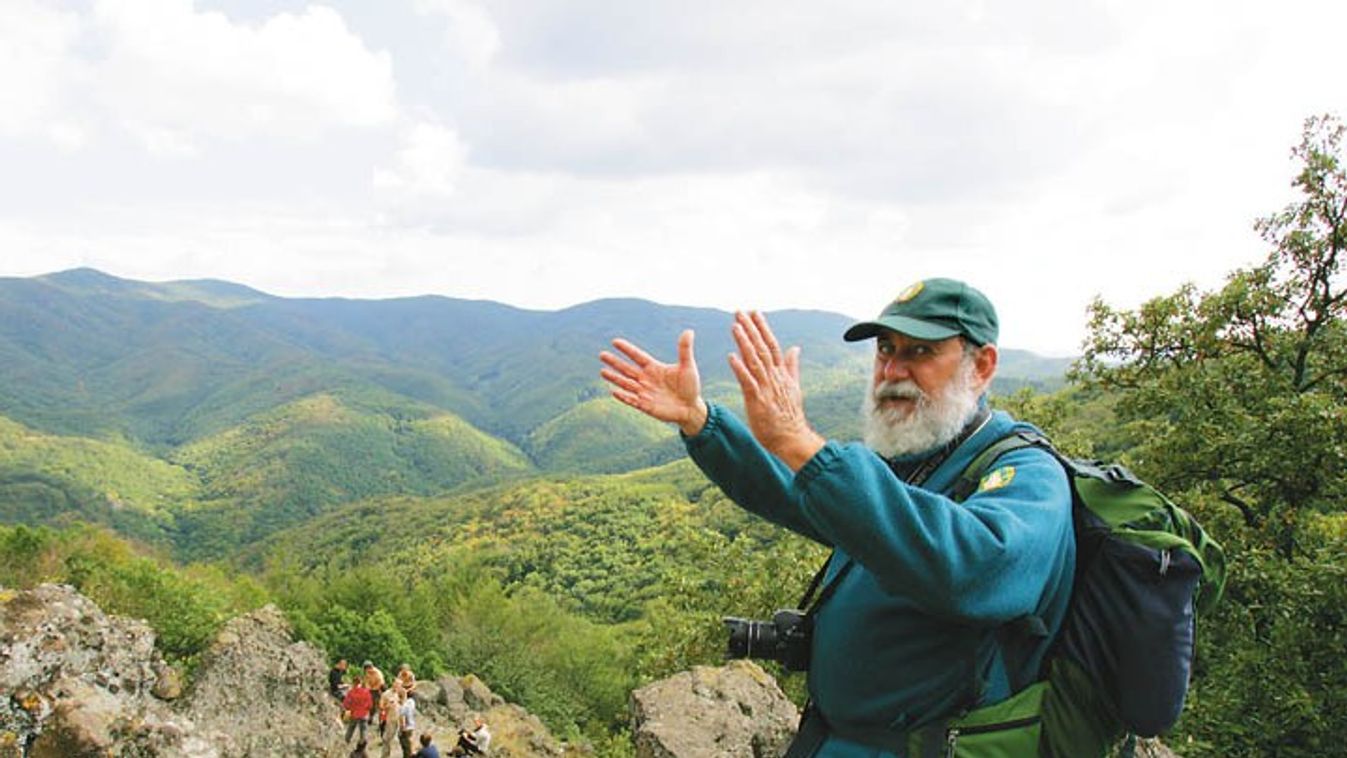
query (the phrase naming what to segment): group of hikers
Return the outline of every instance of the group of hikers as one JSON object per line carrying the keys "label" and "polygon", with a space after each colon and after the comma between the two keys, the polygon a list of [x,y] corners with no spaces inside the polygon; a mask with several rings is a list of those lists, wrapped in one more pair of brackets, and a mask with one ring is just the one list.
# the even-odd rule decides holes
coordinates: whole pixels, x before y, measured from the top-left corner
{"label": "group of hikers", "polygon": [[[404,662],[391,681],[369,660],[364,661],[361,669],[353,674],[347,683],[349,665],[346,659],[340,659],[329,672],[329,692],[341,705],[341,717],[345,727],[344,741],[349,744],[354,736],[359,735],[350,758],[367,758],[371,727],[375,728],[382,747],[381,758],[389,758],[394,742],[399,744],[403,758],[442,758],[430,732],[422,732],[418,737],[420,748],[413,753],[412,739],[416,731],[416,678],[410,666]],[[481,716],[474,716],[472,730],[459,729],[457,742],[448,754],[452,756],[482,755],[487,752],[492,735]]]}

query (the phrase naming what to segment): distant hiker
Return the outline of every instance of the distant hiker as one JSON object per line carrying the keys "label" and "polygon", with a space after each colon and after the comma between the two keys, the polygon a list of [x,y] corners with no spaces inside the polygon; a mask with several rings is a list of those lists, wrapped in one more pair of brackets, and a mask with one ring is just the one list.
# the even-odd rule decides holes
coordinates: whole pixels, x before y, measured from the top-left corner
{"label": "distant hiker", "polygon": [[475,729],[471,733],[461,728],[458,733],[458,740],[450,755],[458,756],[486,754],[489,746],[491,735],[484,720],[479,715],[473,718]]}
{"label": "distant hiker", "polygon": [[398,712],[400,725],[399,738],[404,758],[412,758],[412,747],[411,740],[415,729],[416,711],[416,698],[415,693],[405,693],[405,698]]}
{"label": "distant hiker", "polygon": [[395,686],[386,690],[380,698],[379,709],[381,744],[381,758],[390,758],[393,745],[399,742],[399,708],[401,704],[401,693],[399,688]]}
{"label": "distant hiker", "polygon": [[344,741],[349,743],[353,734],[358,728],[362,745],[366,741],[368,720],[370,713],[373,709],[373,699],[369,689],[365,687],[362,677],[357,674],[352,685],[343,699],[344,716],[347,721]]}
{"label": "distant hiker", "polygon": [[408,663],[402,663],[399,668],[395,681],[401,684],[404,692],[409,693],[415,691],[416,683],[416,678]]}
{"label": "distant hiker", "polygon": [[429,732],[420,734],[419,740],[421,747],[415,754],[413,758],[441,758],[438,748],[432,744],[432,736]]}
{"label": "distant hiker", "polygon": [[354,750],[349,754],[349,758],[368,758],[367,747],[367,741],[362,737],[356,745]]}
{"label": "distant hiker", "polygon": [[329,672],[329,690],[331,695],[340,702],[344,698],[347,688],[344,680],[348,666],[347,660],[343,658],[337,661]]}
{"label": "distant hiker", "polygon": [[[374,666],[371,661],[365,660],[362,666],[364,672],[365,682],[370,691],[374,701],[377,705],[386,686],[385,678],[381,670]],[[377,716],[376,712],[372,709],[368,718],[371,725]]]}

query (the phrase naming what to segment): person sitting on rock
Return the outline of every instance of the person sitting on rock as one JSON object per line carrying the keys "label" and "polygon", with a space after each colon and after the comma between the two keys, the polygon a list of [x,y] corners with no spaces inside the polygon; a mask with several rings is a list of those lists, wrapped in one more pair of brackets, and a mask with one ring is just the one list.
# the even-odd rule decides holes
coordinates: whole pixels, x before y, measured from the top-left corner
{"label": "person sitting on rock", "polygon": [[479,715],[473,718],[475,729],[471,732],[460,728],[458,735],[458,740],[451,754],[455,756],[474,755],[486,754],[491,739],[491,735],[484,720]]}
{"label": "person sitting on rock", "polygon": [[438,748],[432,744],[432,735],[427,732],[421,734],[419,738],[421,748],[415,754],[413,758],[441,758]]}
{"label": "person sitting on rock", "polygon": [[361,744],[366,741],[368,719],[374,705],[370,690],[365,687],[362,676],[357,674],[351,687],[344,697],[342,706],[347,723],[344,741],[349,743],[354,732],[358,727]]}

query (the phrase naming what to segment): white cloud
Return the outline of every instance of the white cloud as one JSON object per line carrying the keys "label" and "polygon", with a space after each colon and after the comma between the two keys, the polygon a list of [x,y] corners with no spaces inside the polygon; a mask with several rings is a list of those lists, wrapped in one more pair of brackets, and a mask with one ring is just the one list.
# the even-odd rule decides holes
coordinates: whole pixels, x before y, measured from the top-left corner
{"label": "white cloud", "polygon": [[419,14],[442,16],[446,26],[446,41],[451,54],[461,59],[473,69],[484,69],[500,50],[500,34],[488,11],[471,0],[414,0],[414,7]]}
{"label": "white cloud", "polygon": [[396,116],[396,101],[389,54],[369,51],[333,9],[312,4],[298,14],[280,13],[255,27],[234,23],[222,13],[196,11],[191,0],[99,0],[93,9],[97,31],[107,48],[106,59],[98,62],[99,79],[92,93],[107,112],[151,147],[167,145],[175,152],[203,138],[235,139],[261,135],[309,137],[335,127],[365,127],[386,124]]}
{"label": "white cloud", "polygon": [[417,122],[405,128],[401,136],[401,146],[397,151],[391,166],[376,168],[372,180],[373,187],[379,194],[389,212],[395,215],[414,219],[429,213],[433,215],[437,207],[452,201],[459,175],[463,169],[466,147],[453,130],[435,123]]}
{"label": "white cloud", "polygon": [[54,114],[60,110],[64,93],[75,73],[68,57],[80,31],[80,20],[75,14],[55,10],[31,0],[5,0],[0,6],[0,136],[45,136],[65,145],[72,145],[70,126],[53,130],[51,123]]}
{"label": "white cloud", "polygon": [[[1085,304],[1095,294],[1129,305],[1193,278],[1206,285],[1263,253],[1249,222],[1286,202],[1292,166],[1286,158],[1304,116],[1328,109],[1347,114],[1336,51],[1347,6],[1312,2],[1063,0],[920,2],[761,0],[727,3],[492,0],[331,0],[278,14],[273,3],[205,0],[86,0],[95,12],[61,13],[27,0],[0,0],[0,94],[16,105],[0,112],[0,244],[3,271],[33,272],[37,260],[81,260],[122,274],[155,278],[220,275],[284,294],[379,296],[433,292],[549,308],[619,294],[713,307],[813,307],[867,316],[913,278],[943,274],[968,278],[988,291],[1002,309],[1006,344],[1061,353],[1078,346]],[[160,158],[147,161],[127,135]]]}

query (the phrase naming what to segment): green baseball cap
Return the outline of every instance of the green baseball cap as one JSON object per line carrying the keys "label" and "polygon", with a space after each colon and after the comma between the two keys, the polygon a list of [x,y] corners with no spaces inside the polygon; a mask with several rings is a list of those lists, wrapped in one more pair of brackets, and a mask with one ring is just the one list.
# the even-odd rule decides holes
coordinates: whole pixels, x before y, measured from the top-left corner
{"label": "green baseball cap", "polygon": [[984,294],[963,282],[943,277],[918,281],[905,289],[873,320],[860,322],[850,327],[844,334],[845,341],[858,341],[874,337],[884,330],[891,330],[922,340],[943,340],[960,334],[978,346],[996,343],[999,334],[998,320],[994,307]]}

